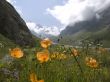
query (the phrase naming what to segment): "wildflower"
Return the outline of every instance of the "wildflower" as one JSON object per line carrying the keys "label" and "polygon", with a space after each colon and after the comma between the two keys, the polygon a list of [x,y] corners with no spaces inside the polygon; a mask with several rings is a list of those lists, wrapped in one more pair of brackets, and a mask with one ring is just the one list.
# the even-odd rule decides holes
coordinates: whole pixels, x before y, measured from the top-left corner
{"label": "wildflower", "polygon": [[16,48],[8,50],[10,51],[10,55],[15,58],[19,58],[23,57],[23,51],[19,48]]}
{"label": "wildflower", "polygon": [[44,82],[44,80],[38,80],[36,74],[35,73],[31,73],[30,76],[30,81],[33,82]]}
{"label": "wildflower", "polygon": [[49,39],[47,38],[43,40],[40,42],[40,43],[43,48],[48,48],[52,43],[53,42]]}
{"label": "wildflower", "polygon": [[98,62],[96,61],[97,60],[91,57],[86,57],[85,62],[86,60],[86,65],[93,68],[97,68],[98,66]]}
{"label": "wildflower", "polygon": [[65,54],[61,54],[62,59],[66,59],[66,55]]}
{"label": "wildflower", "polygon": [[64,54],[63,59],[66,59],[68,57],[65,55]]}
{"label": "wildflower", "polygon": [[52,59],[56,58],[56,56],[57,55],[53,54],[51,56]]}
{"label": "wildflower", "polygon": [[100,53],[104,53],[108,51],[107,50],[106,48],[99,48],[97,52],[100,54]]}
{"label": "wildflower", "polygon": [[49,51],[48,50],[44,50],[41,52],[37,52],[37,56],[36,54],[38,61],[39,59],[40,63],[43,63],[48,61],[49,59]]}
{"label": "wildflower", "polygon": [[73,47],[72,52],[74,56],[78,56],[78,50],[74,48]]}
{"label": "wildflower", "polygon": [[38,80],[40,81],[36,81],[39,82],[44,82],[44,80]]}
{"label": "wildflower", "polygon": [[37,78],[35,73],[31,73],[33,74],[30,74],[30,78],[31,82],[36,82]]}

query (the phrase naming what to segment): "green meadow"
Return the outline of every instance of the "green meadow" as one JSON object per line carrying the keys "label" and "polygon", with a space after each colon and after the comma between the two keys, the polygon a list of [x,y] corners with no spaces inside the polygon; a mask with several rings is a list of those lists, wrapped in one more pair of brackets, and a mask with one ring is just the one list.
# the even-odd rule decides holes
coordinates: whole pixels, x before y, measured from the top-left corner
{"label": "green meadow", "polygon": [[[88,46],[86,45],[79,48],[75,48],[74,46],[69,46],[58,44],[53,44],[46,49],[47,51],[48,49],[49,55],[49,60],[41,63],[36,56],[38,52],[42,52],[40,51],[45,50],[44,48],[42,48],[40,44],[33,48],[25,47],[20,47],[16,45],[10,46],[10,45],[8,46],[1,42],[0,51],[0,82],[110,82],[110,53],[109,49],[106,49],[101,46],[94,46],[94,45],[86,47]],[[23,57],[20,58],[12,57],[10,51],[9,53],[9,49],[13,48],[17,48],[16,47],[21,49],[23,53]],[[89,58],[93,58],[95,61],[96,59],[95,63],[88,65],[86,61],[87,56]],[[36,75],[37,81],[32,81],[30,77],[31,73],[33,73]],[[72,52],[73,48],[77,50],[76,55],[73,55],[76,53]],[[9,44],[7,41],[6,44]],[[91,65],[93,66],[90,66]],[[97,66],[94,66],[95,65]],[[44,81],[41,81],[42,80]]]}

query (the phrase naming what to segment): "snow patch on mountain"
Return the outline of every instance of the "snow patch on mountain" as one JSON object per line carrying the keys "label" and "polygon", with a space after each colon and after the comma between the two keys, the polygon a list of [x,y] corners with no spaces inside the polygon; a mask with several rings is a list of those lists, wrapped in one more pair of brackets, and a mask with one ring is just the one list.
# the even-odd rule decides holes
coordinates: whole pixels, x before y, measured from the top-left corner
{"label": "snow patch on mountain", "polygon": [[35,35],[40,36],[46,37],[53,36],[58,36],[63,29],[55,26],[50,26],[52,27],[48,26],[43,26],[39,24],[37,24],[33,22],[28,22],[26,23],[31,32]]}

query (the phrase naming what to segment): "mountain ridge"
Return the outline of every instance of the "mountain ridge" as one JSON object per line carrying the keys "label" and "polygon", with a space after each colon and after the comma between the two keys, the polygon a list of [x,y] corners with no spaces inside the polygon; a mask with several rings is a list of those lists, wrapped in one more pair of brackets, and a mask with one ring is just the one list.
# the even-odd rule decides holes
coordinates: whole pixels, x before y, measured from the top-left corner
{"label": "mountain ridge", "polygon": [[[67,26],[66,29],[65,29],[61,32],[60,36],[64,36],[63,37],[62,43],[63,41],[64,40],[69,39],[74,41],[87,39],[91,39],[95,40],[100,39],[103,43],[104,45],[108,47],[107,43],[105,43],[110,41],[110,35],[109,37],[110,29],[110,7],[109,7],[103,11],[99,13],[100,15],[100,19],[94,19],[94,18],[90,20],[86,21],[82,21],[78,22],[73,25],[72,24]],[[63,42],[66,43],[70,43],[68,42]],[[109,46],[110,48],[110,45]]]}
{"label": "mountain ridge", "polygon": [[5,0],[0,0],[0,34],[1,34],[5,37],[11,40],[16,44],[20,44],[18,45],[23,46],[27,45],[30,46],[34,46],[35,42],[34,38],[31,36],[33,36],[27,26],[25,22],[21,17],[16,10],[10,3]]}

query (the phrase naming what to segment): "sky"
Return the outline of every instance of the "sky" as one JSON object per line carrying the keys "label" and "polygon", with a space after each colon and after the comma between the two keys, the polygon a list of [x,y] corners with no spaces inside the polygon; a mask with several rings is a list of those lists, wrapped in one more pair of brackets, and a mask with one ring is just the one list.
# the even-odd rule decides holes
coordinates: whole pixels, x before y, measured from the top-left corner
{"label": "sky", "polygon": [[16,6],[17,10],[19,10],[20,13],[25,21],[30,21],[35,22],[42,25],[46,26],[50,26],[54,25],[59,26],[61,25],[59,21],[52,16],[53,15],[48,14],[47,9],[50,8],[54,7],[56,5],[62,5],[64,1],[65,0],[7,0],[10,2],[15,6]]}
{"label": "sky", "polygon": [[[8,1],[13,5],[23,18],[26,22],[30,30],[41,33],[44,30],[48,27],[51,29],[48,28],[48,33],[56,35],[59,35],[62,29],[64,29],[67,25],[71,24],[75,24],[76,22],[88,20],[92,19],[94,17],[98,19],[100,19],[101,18],[99,14],[101,12],[104,10],[109,6],[110,6],[110,0],[6,0]],[[39,30],[43,30],[41,32],[37,31],[40,29],[36,28],[38,29],[35,28],[36,24],[39,24],[45,27]],[[54,31],[56,32],[51,32],[51,30]]]}

